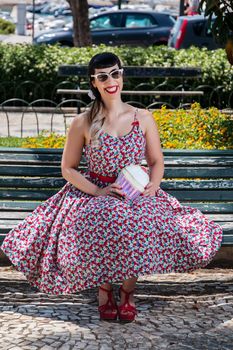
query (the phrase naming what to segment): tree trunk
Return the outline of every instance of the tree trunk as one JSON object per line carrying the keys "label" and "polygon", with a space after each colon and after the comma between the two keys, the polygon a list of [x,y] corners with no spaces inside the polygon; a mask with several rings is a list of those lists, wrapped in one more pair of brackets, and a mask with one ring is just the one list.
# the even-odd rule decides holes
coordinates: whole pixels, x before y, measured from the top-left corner
{"label": "tree trunk", "polygon": [[75,44],[73,45],[77,47],[90,46],[92,42],[91,40],[91,36],[89,24],[88,9],[88,4],[87,0],[67,0],[70,6],[72,12],[73,20],[74,43]]}
{"label": "tree trunk", "polygon": [[179,7],[179,16],[183,16],[184,14],[184,6],[185,8],[184,4],[184,0],[180,0]]}

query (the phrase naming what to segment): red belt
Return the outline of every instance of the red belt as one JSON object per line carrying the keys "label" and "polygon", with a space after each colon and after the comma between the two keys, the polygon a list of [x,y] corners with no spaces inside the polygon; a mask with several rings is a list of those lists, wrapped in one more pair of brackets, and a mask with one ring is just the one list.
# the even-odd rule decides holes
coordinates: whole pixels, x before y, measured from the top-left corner
{"label": "red belt", "polygon": [[90,177],[92,178],[96,178],[103,182],[114,183],[116,179],[116,176],[112,177],[108,176],[104,176],[93,172],[90,172]]}

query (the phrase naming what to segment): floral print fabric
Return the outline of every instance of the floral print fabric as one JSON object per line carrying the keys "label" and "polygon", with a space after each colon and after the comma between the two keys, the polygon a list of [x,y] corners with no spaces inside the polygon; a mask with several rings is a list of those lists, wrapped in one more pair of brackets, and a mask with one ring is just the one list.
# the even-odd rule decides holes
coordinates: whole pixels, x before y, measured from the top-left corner
{"label": "floral print fabric", "polygon": [[[110,196],[103,196],[95,197],[82,192],[68,182],[60,191],[39,206],[16,227],[9,232],[2,245],[2,249],[16,267],[24,273],[31,285],[46,293],[61,294],[71,293],[98,286],[106,282],[116,282],[132,277],[157,273],[179,272],[190,271],[208,264],[221,245],[222,230],[219,225],[209,220],[197,209],[181,205],[176,198],[159,189],[155,196],[145,197],[141,196],[132,201],[127,199],[120,200]],[[99,148],[94,148],[89,145],[85,146],[85,152],[88,168],[86,178],[101,187],[109,184],[90,177],[90,171],[105,176],[116,176],[124,166],[131,164],[140,164],[145,155],[145,139],[142,131],[138,123],[133,123],[131,132],[122,137],[114,137],[103,132],[100,137],[101,144]]]}

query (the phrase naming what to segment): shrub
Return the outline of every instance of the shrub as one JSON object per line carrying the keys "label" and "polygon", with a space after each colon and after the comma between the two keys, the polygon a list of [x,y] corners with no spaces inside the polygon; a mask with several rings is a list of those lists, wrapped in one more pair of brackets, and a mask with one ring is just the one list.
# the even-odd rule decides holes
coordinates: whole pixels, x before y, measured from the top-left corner
{"label": "shrub", "polygon": [[64,147],[65,140],[65,136],[56,134],[57,133],[49,133],[45,131],[44,131],[37,137],[26,137],[22,145],[23,148],[60,148]]}
{"label": "shrub", "polygon": [[[121,57],[124,65],[151,66],[170,67],[174,66],[181,67],[202,67],[202,77],[199,79],[189,79],[188,83],[194,88],[200,85],[207,85],[211,87],[215,87],[220,86],[219,93],[224,96],[225,102],[233,89],[233,69],[227,60],[225,50],[221,49],[210,51],[206,49],[193,48],[182,50],[176,50],[163,46],[143,48],[139,47],[128,47],[124,46],[116,47],[107,47],[103,45],[83,48],[68,48],[56,46],[35,46],[23,44],[15,45],[1,43],[0,46],[0,71],[1,81],[10,81],[16,85],[20,82],[27,80],[31,80],[37,82],[50,81],[54,83],[54,86],[62,80],[66,80],[69,78],[58,77],[58,67],[62,64],[87,64],[94,54],[108,50],[115,53]],[[169,79],[169,85],[174,88],[181,83],[181,79]],[[149,79],[152,87],[164,81],[164,78],[153,79]],[[134,87],[137,82],[131,78],[131,83]],[[78,77],[73,77],[68,80],[77,81]],[[44,96],[46,97],[46,90]]]}
{"label": "shrub", "polygon": [[15,25],[9,21],[5,20],[1,18],[0,19],[0,34],[5,34],[3,35],[12,34],[15,32]]}
{"label": "shrub", "polygon": [[162,107],[161,110],[154,111],[153,115],[158,125],[162,146],[163,148],[186,149],[233,149],[233,136],[232,132],[233,126],[233,120],[229,119],[226,115],[220,112],[217,108],[201,109],[199,104],[196,103],[192,105],[191,110],[167,110],[166,107]]}

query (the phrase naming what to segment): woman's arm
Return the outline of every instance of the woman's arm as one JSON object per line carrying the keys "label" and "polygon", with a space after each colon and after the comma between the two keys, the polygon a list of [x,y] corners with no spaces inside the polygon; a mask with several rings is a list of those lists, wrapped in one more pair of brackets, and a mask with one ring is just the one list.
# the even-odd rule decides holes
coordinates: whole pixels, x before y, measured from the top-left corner
{"label": "woman's arm", "polygon": [[62,157],[61,169],[62,171],[62,176],[68,181],[80,190],[91,195],[95,196],[98,191],[99,187],[95,185],[85,178],[80,172],[76,170],[80,162],[82,154],[85,141],[85,129],[86,123],[84,114],[80,114],[73,120],[69,129]]}
{"label": "woman's arm", "polygon": [[144,117],[143,117],[145,129],[146,147],[145,158],[146,156],[147,163],[150,169],[150,182],[145,189],[143,195],[153,195],[157,191],[159,187],[164,174],[164,162],[163,155],[160,142],[160,139],[157,126],[155,121],[152,115],[149,111],[145,111]]}

